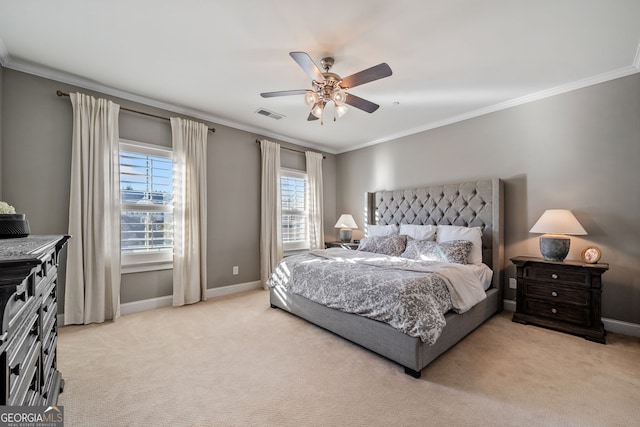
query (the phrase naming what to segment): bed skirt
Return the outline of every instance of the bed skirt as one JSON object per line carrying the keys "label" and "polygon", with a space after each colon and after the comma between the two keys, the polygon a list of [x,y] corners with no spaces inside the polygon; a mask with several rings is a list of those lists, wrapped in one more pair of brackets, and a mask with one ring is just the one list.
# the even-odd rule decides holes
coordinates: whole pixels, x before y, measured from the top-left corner
{"label": "bed skirt", "polygon": [[497,312],[501,311],[503,302],[499,300],[499,292],[494,288],[487,289],[487,298],[462,315],[450,312],[445,315],[446,323],[441,335],[433,345],[425,344],[418,338],[403,333],[384,323],[364,317],[329,308],[278,287],[270,290],[270,302],[272,307],[278,307],[391,360],[405,367],[405,372],[418,378],[422,369]]}

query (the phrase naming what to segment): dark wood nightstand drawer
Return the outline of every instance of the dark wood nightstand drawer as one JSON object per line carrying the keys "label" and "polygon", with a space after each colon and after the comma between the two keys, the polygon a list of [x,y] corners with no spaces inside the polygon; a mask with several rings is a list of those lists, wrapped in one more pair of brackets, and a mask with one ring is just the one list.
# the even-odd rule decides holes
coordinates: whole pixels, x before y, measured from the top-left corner
{"label": "dark wood nightstand drawer", "polygon": [[575,261],[548,261],[541,258],[520,256],[510,259],[516,267],[517,288],[516,297],[516,310],[513,316],[513,321],[526,324],[532,324],[583,336],[584,338],[604,344],[606,332],[601,320],[601,300],[602,286],[601,275],[608,270],[608,263],[591,264]]}
{"label": "dark wood nightstand drawer", "polygon": [[524,278],[526,278],[548,282],[555,282],[560,283],[581,285],[586,287],[590,286],[588,273],[582,269],[578,269],[554,266],[536,265],[524,267]]}
{"label": "dark wood nightstand drawer", "polygon": [[590,310],[587,308],[581,308],[532,299],[527,299],[525,303],[525,312],[531,315],[540,316],[560,321],[568,322],[584,326],[590,326]]}
{"label": "dark wood nightstand drawer", "polygon": [[587,289],[579,289],[551,284],[543,284],[525,281],[524,284],[524,291],[527,298],[533,298],[545,300],[555,303],[570,304],[578,305],[587,307],[590,303],[591,292]]}

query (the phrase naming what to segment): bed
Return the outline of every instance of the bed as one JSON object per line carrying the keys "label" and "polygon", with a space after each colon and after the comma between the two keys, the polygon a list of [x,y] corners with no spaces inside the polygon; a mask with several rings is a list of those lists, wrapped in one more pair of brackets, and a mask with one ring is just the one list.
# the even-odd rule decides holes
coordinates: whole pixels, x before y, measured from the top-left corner
{"label": "bed", "polygon": [[[482,262],[493,271],[485,291],[486,297],[461,314],[451,310],[443,314],[445,323],[434,342],[425,341],[423,337],[411,335],[387,323],[360,315],[329,307],[311,300],[283,286],[272,285],[270,289],[270,303],[272,308],[279,308],[302,318],[401,365],[408,375],[419,378],[423,368],[440,355],[453,346],[494,314],[502,310],[502,279],[504,267],[503,220],[503,183],[498,179],[429,186],[411,189],[372,192],[365,195],[365,228],[402,224],[460,226],[471,228],[480,227],[482,234],[481,254]],[[334,253],[327,257],[336,256],[335,250],[326,249]]]}

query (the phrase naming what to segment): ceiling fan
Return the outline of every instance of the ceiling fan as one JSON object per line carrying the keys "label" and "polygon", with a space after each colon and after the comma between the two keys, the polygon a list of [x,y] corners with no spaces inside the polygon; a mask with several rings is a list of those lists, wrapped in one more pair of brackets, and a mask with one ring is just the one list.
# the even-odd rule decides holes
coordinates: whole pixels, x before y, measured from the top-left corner
{"label": "ceiling fan", "polygon": [[337,117],[342,117],[347,111],[346,104],[372,114],[378,109],[379,105],[347,92],[351,88],[392,75],[392,70],[385,62],[343,78],[329,71],[334,63],[334,58],[326,57],[321,60],[322,72],[306,52],[290,52],[290,55],[312,80],[313,89],[303,89],[260,93],[263,98],[304,94],[306,103],[313,108],[308,117],[309,121],[321,119],[325,106],[330,102],[334,102]]}

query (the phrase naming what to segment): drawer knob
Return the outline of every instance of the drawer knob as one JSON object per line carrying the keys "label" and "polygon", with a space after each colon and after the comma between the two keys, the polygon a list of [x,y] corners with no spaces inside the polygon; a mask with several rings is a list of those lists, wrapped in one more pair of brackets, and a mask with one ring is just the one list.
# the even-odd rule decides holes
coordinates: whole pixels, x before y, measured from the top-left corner
{"label": "drawer knob", "polygon": [[19,363],[10,369],[10,373],[14,375],[19,376],[20,374],[20,365]]}
{"label": "drawer knob", "polygon": [[552,308],[551,311],[554,315],[555,314],[557,313],[557,310],[554,308]]}
{"label": "drawer knob", "polygon": [[558,296],[557,292],[553,291],[552,290],[551,294],[553,297],[557,297]]}
{"label": "drawer knob", "polygon": [[558,275],[554,273],[551,275],[552,280],[553,279],[558,279]]}
{"label": "drawer knob", "polygon": [[23,292],[19,294],[16,293],[14,298],[16,302],[17,301],[19,300],[26,301],[26,291]]}

